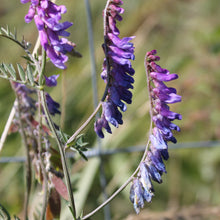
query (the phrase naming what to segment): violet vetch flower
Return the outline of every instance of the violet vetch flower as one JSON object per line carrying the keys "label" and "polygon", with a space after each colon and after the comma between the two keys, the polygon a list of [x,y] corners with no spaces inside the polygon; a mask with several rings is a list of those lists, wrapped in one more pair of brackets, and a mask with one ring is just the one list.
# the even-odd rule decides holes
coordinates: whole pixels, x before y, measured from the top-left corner
{"label": "violet vetch flower", "polygon": [[144,191],[142,187],[142,184],[138,178],[135,178],[133,181],[133,185],[131,186],[130,193],[130,199],[133,204],[134,204],[134,208],[137,213],[141,212],[140,211],[140,208],[143,208],[144,206],[144,202],[145,200],[144,195]]}
{"label": "violet vetch flower", "polygon": [[46,101],[48,108],[50,114],[54,116],[56,114],[60,114],[61,112],[59,110],[60,104],[54,101],[48,93],[46,93]]}
{"label": "violet vetch flower", "polygon": [[66,21],[62,23],[59,23],[62,14],[66,13],[66,8],[63,4],[59,6],[49,0],[20,0],[24,4],[30,2],[29,10],[25,18],[25,22],[28,23],[34,19],[39,33],[41,44],[45,50],[52,63],[57,67],[61,69],[65,69],[66,67],[64,64],[68,59],[67,55],[64,55],[68,52],[71,52],[74,48],[74,43],[70,42],[65,38],[58,38],[61,37],[67,37],[71,34],[66,31],[73,23]]}
{"label": "violet vetch flower", "polygon": [[45,82],[46,86],[51,87],[55,87],[57,84],[57,80],[59,76],[60,75],[54,75],[47,77],[45,75]]}
{"label": "violet vetch flower", "polygon": [[[150,142],[151,144],[148,150],[145,160],[141,162],[139,171],[137,177],[133,182],[131,187],[130,196],[132,202],[135,210],[138,214],[140,212],[140,208],[143,208],[142,200],[143,201],[151,202],[153,196],[154,189],[153,191],[152,180],[162,184],[162,174],[167,172],[163,160],[167,160],[169,158],[167,141],[170,141],[176,144],[176,140],[172,132],[173,130],[180,131],[180,128],[176,125],[171,122],[176,119],[180,120],[183,118],[180,114],[170,111],[168,104],[176,103],[181,101],[181,96],[177,95],[176,89],[167,87],[164,83],[178,78],[178,74],[170,74],[168,70],[162,68],[154,62],[159,60],[161,57],[155,56],[156,50],[152,51],[147,53],[146,58],[146,69],[148,77],[148,85],[150,94],[151,110],[151,116],[155,126],[152,130],[152,134],[150,136]],[[136,202],[141,200],[141,205]],[[136,185],[139,181],[142,185]],[[138,190],[134,191],[134,190],[138,186]],[[133,198],[137,197],[136,200]]]}
{"label": "violet vetch flower", "polygon": [[[106,92],[102,101],[102,110],[103,110],[101,118],[95,122],[95,131],[99,137],[103,138],[104,136],[102,128],[105,128],[107,132],[111,133],[110,127],[108,123],[112,124],[113,126],[118,127],[118,125],[123,123],[122,115],[119,109],[123,112],[127,111],[127,107],[125,103],[131,104],[132,100],[132,93],[128,90],[133,88],[134,79],[132,77],[135,72],[131,65],[131,60],[135,60],[134,53],[134,48],[133,43],[129,42],[135,37],[126,37],[122,39],[118,37],[120,32],[116,26],[116,20],[121,21],[122,19],[121,15],[125,10],[119,6],[124,3],[120,0],[113,0],[108,3],[105,9],[104,13],[105,27],[105,42],[103,45],[103,47],[106,57],[103,64],[103,70],[101,76],[104,81],[107,85]],[[106,102],[103,101],[106,97]]]}

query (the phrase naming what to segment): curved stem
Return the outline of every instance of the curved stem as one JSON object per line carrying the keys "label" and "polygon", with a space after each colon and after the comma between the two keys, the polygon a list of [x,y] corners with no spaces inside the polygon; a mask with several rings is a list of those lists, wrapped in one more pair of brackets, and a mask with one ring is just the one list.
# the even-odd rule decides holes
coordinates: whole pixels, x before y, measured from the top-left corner
{"label": "curved stem", "polygon": [[[145,151],[139,164],[137,168],[124,184],[114,193],[113,193],[111,197],[110,197],[104,202],[94,210],[82,218],[83,220],[87,219],[92,216],[101,209],[115,198],[127,185],[131,182],[133,178],[137,173],[139,171],[140,165],[144,160],[146,156],[148,149],[148,148],[150,141],[148,137],[148,140]],[[150,129],[151,131],[152,125],[152,120],[151,122],[149,131]]]}
{"label": "curved stem", "polygon": [[104,93],[102,98],[101,101],[104,101],[108,93],[109,83],[110,85],[110,65],[108,57],[108,53],[107,38],[107,32],[108,34],[107,26],[108,28],[107,12],[108,8],[111,1],[112,0],[108,0],[105,7],[104,12],[104,41],[103,48],[105,53],[106,63],[107,77],[107,81]]}
{"label": "curved stem", "polygon": [[46,102],[45,92],[42,90],[41,89],[40,93],[45,114],[52,132],[53,132],[55,138],[58,145],[58,146],[60,153],[63,170],[66,183],[69,196],[70,202],[70,206],[72,210],[74,218],[76,219],[76,215],[75,204],[73,195],[72,190],[70,178],[67,166],[64,149],[63,148],[62,143],[61,143],[57,133],[50,115],[49,112]]}
{"label": "curved stem", "polygon": [[0,34],[0,37],[3,37],[8,39],[14,42],[24,49],[25,51],[27,49],[25,45],[11,37],[4,34]]}
{"label": "curved stem", "polygon": [[69,144],[74,141],[76,137],[80,134],[83,129],[85,129],[85,128],[95,116],[99,110],[101,106],[102,102],[100,102],[94,111],[90,116],[77,131],[69,138],[66,144],[66,146],[67,148]]}
{"label": "curved stem", "polygon": [[149,68],[147,62],[147,53],[145,56],[144,63],[146,75],[147,81],[148,95],[150,102],[150,116],[152,120],[153,116],[153,109],[152,111],[153,107],[153,103],[151,95],[151,89],[150,78],[148,68]]}

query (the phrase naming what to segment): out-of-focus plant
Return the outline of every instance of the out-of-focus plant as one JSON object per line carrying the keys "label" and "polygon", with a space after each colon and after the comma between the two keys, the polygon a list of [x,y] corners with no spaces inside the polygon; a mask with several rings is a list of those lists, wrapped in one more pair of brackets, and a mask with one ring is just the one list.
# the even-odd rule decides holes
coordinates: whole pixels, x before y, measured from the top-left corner
{"label": "out-of-focus plant", "polygon": [[[45,67],[48,62],[52,62],[56,68],[67,69],[66,63],[69,55],[77,57],[82,57],[75,49],[76,45],[67,39],[71,34],[66,30],[73,24],[68,21],[61,23],[62,14],[67,12],[65,5],[59,6],[51,0],[20,0],[24,4],[29,2],[30,6],[25,19],[26,24],[34,20],[38,31],[39,41],[31,53],[31,44],[23,39],[19,41],[16,33],[2,27],[0,32],[0,36],[12,41],[20,46],[27,53],[23,57],[26,63],[24,65],[18,64],[16,68],[11,64],[4,63],[0,64],[0,77],[9,81],[16,97],[13,107],[14,111],[9,122],[12,132],[20,132],[26,152],[26,192],[24,204],[24,219],[28,219],[28,211],[32,180],[32,166],[34,169],[35,177],[42,186],[43,196],[42,207],[38,219],[48,219],[59,218],[61,210],[61,197],[68,201],[68,205],[74,219],[87,219],[107,204],[115,197],[131,182],[130,199],[137,214],[143,206],[145,201],[150,202],[154,191],[151,181],[162,182],[161,174],[167,173],[162,159],[167,160],[169,156],[167,142],[177,143],[171,130],[181,131],[179,127],[171,122],[176,119],[181,119],[181,115],[170,111],[168,104],[182,101],[176,90],[177,89],[168,87],[163,83],[178,78],[177,74],[170,74],[168,70],[162,68],[154,62],[159,60],[155,50],[146,53],[145,63],[150,104],[150,112],[151,122],[148,141],[145,152],[137,168],[125,183],[108,199],[93,211],[86,215],[77,216],[72,188],[67,164],[65,151],[70,148],[87,160],[84,153],[87,149],[81,134],[83,130],[93,119],[98,111],[102,108],[102,115],[95,121],[94,130],[100,138],[104,138],[103,127],[108,133],[112,133],[110,124],[116,127],[123,123],[121,111],[125,112],[127,108],[126,104],[132,104],[132,92],[134,80],[133,76],[135,72],[130,61],[135,59],[134,52],[134,45],[130,42],[134,37],[119,38],[120,32],[116,25],[117,21],[123,20],[121,15],[124,11],[121,0],[108,0],[103,12],[104,36],[103,50],[105,58],[103,64],[101,76],[106,85],[102,98],[94,111],[81,127],[70,135],[65,134],[58,125],[54,123],[52,116],[60,113],[60,106],[46,91],[47,87],[56,87],[58,75],[47,76]],[[4,131],[1,140],[2,149],[6,135]],[[2,206],[1,214],[10,216]],[[56,143],[51,139],[55,139]]]}

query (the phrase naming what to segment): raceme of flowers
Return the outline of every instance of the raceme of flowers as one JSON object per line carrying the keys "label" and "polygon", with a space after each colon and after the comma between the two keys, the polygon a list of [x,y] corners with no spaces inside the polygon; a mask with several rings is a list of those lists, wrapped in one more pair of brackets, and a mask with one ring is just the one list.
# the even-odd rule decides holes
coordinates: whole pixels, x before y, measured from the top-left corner
{"label": "raceme of flowers", "polygon": [[108,133],[111,133],[111,129],[109,123],[116,127],[123,123],[122,115],[119,109],[123,112],[125,112],[127,108],[126,103],[131,105],[132,99],[132,93],[128,90],[133,88],[134,79],[132,77],[135,72],[131,64],[131,60],[135,60],[134,53],[134,48],[133,43],[129,42],[135,37],[126,37],[122,39],[118,37],[120,33],[116,25],[116,20],[121,21],[122,19],[121,15],[125,10],[119,6],[124,3],[120,0],[110,0],[104,12],[105,28],[105,42],[103,45],[103,47],[106,57],[103,64],[103,70],[101,74],[102,78],[106,84],[107,88],[106,101],[102,100],[102,113],[101,117],[95,123],[95,130],[98,136],[102,138],[105,137],[101,128],[105,128]]}
{"label": "raceme of flowers", "polygon": [[160,60],[160,57],[156,56],[157,50],[152,50],[146,54],[146,70],[148,78],[148,85],[150,94],[151,110],[151,116],[155,126],[151,135],[150,136],[150,146],[147,150],[147,155],[143,162],[140,163],[140,168],[137,177],[134,177],[130,192],[130,199],[133,204],[135,210],[138,214],[140,212],[140,208],[144,208],[144,202],[151,202],[153,195],[154,189],[152,184],[152,180],[162,184],[162,174],[166,172],[165,166],[162,159],[166,160],[169,158],[167,141],[170,141],[176,144],[176,139],[173,135],[173,130],[180,131],[180,127],[171,122],[176,119],[181,120],[182,116],[179,114],[171,111],[168,104],[176,103],[181,101],[181,96],[177,95],[177,92],[175,88],[168,87],[163,83],[174,80],[178,78],[178,74],[170,74],[168,70],[162,68],[155,62]]}
{"label": "raceme of flowers", "polygon": [[65,38],[58,38],[61,37],[67,37],[71,34],[65,30],[71,26],[73,26],[71,22],[66,21],[62,23],[59,23],[62,14],[66,13],[66,8],[63,4],[59,6],[49,0],[20,0],[24,4],[30,2],[31,4],[28,12],[25,18],[25,22],[28,23],[34,19],[39,32],[40,41],[48,56],[53,64],[57,67],[61,69],[65,69],[66,67],[64,63],[68,60],[67,52],[71,52],[74,48],[74,44]]}

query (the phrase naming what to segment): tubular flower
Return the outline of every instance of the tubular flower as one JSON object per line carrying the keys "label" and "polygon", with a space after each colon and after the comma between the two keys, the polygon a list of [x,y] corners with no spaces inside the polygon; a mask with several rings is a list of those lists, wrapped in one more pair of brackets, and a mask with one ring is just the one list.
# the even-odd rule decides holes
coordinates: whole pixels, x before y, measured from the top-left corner
{"label": "tubular flower", "polygon": [[[106,91],[103,97],[102,101],[102,110],[103,110],[101,118],[95,122],[95,130],[98,136],[102,138],[104,137],[102,130],[102,128],[105,128],[107,132],[111,133],[109,123],[118,128],[118,125],[123,123],[122,115],[119,109],[123,112],[127,111],[127,107],[125,103],[131,104],[132,100],[132,93],[128,90],[133,88],[134,78],[133,80],[134,69],[132,68],[130,60],[134,60],[134,48],[133,43],[129,42],[135,37],[126,37],[122,39],[118,37],[120,33],[116,25],[116,20],[121,21],[122,19],[121,15],[125,10],[119,6],[124,3],[120,0],[112,0],[108,2],[104,11],[104,23],[105,28],[103,49],[105,53],[106,57],[103,64],[103,70],[101,74],[102,78],[106,84]],[[104,101],[106,97],[106,103]]]}
{"label": "tubular flower", "polygon": [[[52,99],[52,97],[48,94],[50,93],[46,93],[46,101],[48,108],[50,114],[54,116],[55,114],[59,114],[61,113],[59,109],[60,108],[60,104]],[[46,86],[51,87],[55,87],[57,84],[57,80],[59,76],[60,75],[53,75],[48,77],[44,76],[45,78],[45,82]]]}
{"label": "tubular flower", "polygon": [[28,23],[34,19],[38,30],[41,44],[46,52],[52,63],[57,67],[61,69],[65,69],[67,67],[63,64],[69,59],[65,54],[72,51],[74,48],[74,43],[70,42],[65,38],[59,38],[60,36],[67,37],[71,34],[65,30],[71,26],[73,26],[71,22],[66,21],[62,23],[59,23],[62,14],[66,13],[66,7],[63,5],[59,6],[49,0],[20,0],[24,4],[30,2],[31,4],[28,12],[25,18],[25,22]]}
{"label": "tubular flower", "polygon": [[[143,203],[139,205],[133,198],[138,197],[136,201],[143,201],[151,202],[153,195],[154,190],[152,184],[152,180],[162,184],[162,174],[167,172],[163,160],[167,160],[169,158],[167,141],[175,143],[177,142],[172,132],[173,130],[180,131],[180,128],[176,125],[171,122],[176,119],[181,120],[182,116],[179,114],[171,111],[168,104],[176,103],[181,101],[181,96],[177,95],[176,88],[167,87],[164,83],[178,78],[178,74],[170,74],[168,70],[162,68],[154,62],[159,60],[161,58],[156,55],[156,50],[152,50],[146,54],[146,69],[148,81],[148,86],[150,95],[151,111],[151,116],[154,123],[154,127],[150,136],[150,146],[147,150],[146,158],[141,162],[139,171],[137,177],[133,182],[131,187],[130,196],[131,202],[133,203],[135,211],[138,213],[140,212],[140,208],[143,208]],[[143,192],[138,194],[134,189],[137,188],[137,180],[142,184],[138,192]]]}

